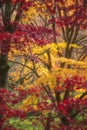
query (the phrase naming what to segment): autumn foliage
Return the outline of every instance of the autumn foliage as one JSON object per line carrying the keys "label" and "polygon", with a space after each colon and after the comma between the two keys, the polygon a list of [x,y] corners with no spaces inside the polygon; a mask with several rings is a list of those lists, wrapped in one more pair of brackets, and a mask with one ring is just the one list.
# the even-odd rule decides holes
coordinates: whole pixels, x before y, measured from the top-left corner
{"label": "autumn foliage", "polygon": [[86,32],[87,26],[87,5],[86,1],[72,0],[71,1],[67,0],[35,0],[37,1],[29,0],[1,0],[0,3],[0,130],[34,130],[32,129],[40,130],[87,130],[87,62],[87,48],[86,44],[87,38]]}

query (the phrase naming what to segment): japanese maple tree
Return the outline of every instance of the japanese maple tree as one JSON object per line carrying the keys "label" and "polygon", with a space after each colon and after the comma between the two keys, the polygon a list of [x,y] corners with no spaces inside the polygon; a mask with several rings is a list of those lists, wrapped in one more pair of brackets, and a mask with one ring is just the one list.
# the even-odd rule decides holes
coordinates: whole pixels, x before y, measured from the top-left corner
{"label": "japanese maple tree", "polygon": [[[12,116],[15,120],[17,117],[21,118],[26,119],[32,116],[37,118],[36,120],[42,124],[44,130],[64,130],[68,129],[75,130],[83,130],[87,129],[87,124],[86,126],[87,118],[87,103],[86,99],[87,91],[87,73],[86,75],[87,68],[85,62],[76,61],[69,58],[75,59],[73,52],[76,48],[80,49],[78,45],[80,41],[83,43],[86,37],[86,33],[82,34],[81,33],[87,26],[87,14],[86,1],[72,0],[71,1],[67,0],[52,0],[54,1],[46,0],[37,0],[36,2],[32,0],[1,0],[0,5],[0,24],[1,22],[0,29],[0,61],[0,121],[1,129],[8,129],[14,130],[16,127],[12,124],[11,120]],[[41,26],[41,21],[37,20],[40,26],[36,26],[30,23],[24,23],[20,20],[27,17],[25,12],[30,8],[35,6],[39,9],[36,9],[43,12],[47,10],[47,14],[43,16],[49,16],[48,19],[46,18],[44,23],[49,25]],[[11,82],[8,85],[8,72],[10,68],[9,62],[18,63],[16,70],[17,74],[9,78]],[[12,60],[8,60],[9,53],[14,54],[15,50],[19,51],[18,55],[19,55],[18,59]],[[62,45],[58,43],[58,39],[59,33],[61,33],[63,41],[66,41]],[[31,120],[32,126],[36,127],[36,123],[35,120]],[[41,9],[40,5],[46,5],[44,10]],[[44,22],[44,18],[39,15],[38,18],[42,18]],[[13,68],[15,72],[15,70],[15,63]],[[37,6],[37,2],[39,2],[39,6]],[[13,72],[10,72],[10,77]],[[9,90],[5,88],[8,86]],[[81,37],[78,37],[80,33]],[[65,57],[59,57],[63,55]],[[53,44],[46,44],[51,43]],[[15,87],[13,86],[18,85]]]}
{"label": "japanese maple tree", "polygon": [[[22,24],[20,20],[24,17],[24,12],[30,8],[28,7],[34,6],[34,1],[32,0],[27,1],[25,0],[2,0],[0,3],[0,24],[1,22],[0,29],[1,27],[0,36],[0,87],[6,87],[7,83],[8,71],[10,67],[8,63],[8,54],[10,50],[12,42],[14,45],[15,43],[15,47],[20,50],[22,46],[22,45],[26,45],[27,42],[36,42],[41,44],[45,44],[45,43],[49,42],[49,40],[43,39],[43,36],[42,29],[44,33],[50,34],[52,31],[41,26],[40,25],[37,29],[36,27],[31,25],[32,24],[28,24],[26,25]],[[50,41],[52,38],[51,36]],[[23,37],[23,41],[22,39]]]}
{"label": "japanese maple tree", "polygon": [[[1,0],[0,3],[0,31],[1,29],[0,34],[0,87],[5,87],[7,82],[8,72],[9,68],[10,68],[8,64],[8,55],[10,48],[11,41],[13,36],[12,35],[16,30],[18,24],[22,16],[22,14],[23,10],[27,9],[29,5],[30,7],[31,3],[29,0],[27,3],[23,0],[17,0],[19,1],[13,0]],[[14,14],[15,12],[15,16]],[[17,37],[16,38],[17,40]]]}

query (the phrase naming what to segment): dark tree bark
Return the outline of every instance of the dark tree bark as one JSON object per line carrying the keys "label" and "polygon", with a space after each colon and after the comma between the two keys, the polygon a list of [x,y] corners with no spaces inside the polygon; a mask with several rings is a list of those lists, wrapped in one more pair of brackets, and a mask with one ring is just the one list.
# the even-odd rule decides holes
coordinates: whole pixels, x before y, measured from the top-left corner
{"label": "dark tree bark", "polygon": [[[22,4],[20,3],[16,4],[18,3],[12,4],[11,0],[5,0],[5,3],[0,2],[0,7],[2,15],[1,18],[2,16],[2,23],[4,27],[4,31],[7,32],[11,33],[11,34],[15,32],[16,29],[16,25],[14,24],[13,23],[18,22],[19,22],[19,21],[21,17],[22,16],[18,14],[21,14],[22,11],[20,9],[20,12],[19,11],[18,11],[17,11],[16,16],[13,22],[12,24],[11,19],[13,17],[12,15],[16,8],[16,11],[17,9],[19,10],[21,7]],[[11,39],[8,40],[7,38],[4,42],[2,39],[1,43],[2,41],[2,45],[0,57],[0,88],[3,87],[5,87],[3,88],[7,87],[8,72],[10,68],[8,64],[8,55],[11,42]],[[4,47],[7,48],[8,46],[8,52],[7,50],[6,54],[3,54]]]}
{"label": "dark tree bark", "polygon": [[51,113],[49,113],[48,116],[46,123],[46,126],[44,130],[50,130],[51,120]]}
{"label": "dark tree bark", "polygon": [[0,58],[0,89],[2,87],[6,87],[7,85],[8,71],[10,67],[9,68],[7,56],[3,55],[1,55]]}

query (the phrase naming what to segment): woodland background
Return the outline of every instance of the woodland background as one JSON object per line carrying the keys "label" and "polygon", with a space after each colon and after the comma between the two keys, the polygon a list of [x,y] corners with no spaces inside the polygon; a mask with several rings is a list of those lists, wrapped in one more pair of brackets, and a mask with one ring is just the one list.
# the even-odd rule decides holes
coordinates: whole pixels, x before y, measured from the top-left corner
{"label": "woodland background", "polygon": [[0,129],[3,130],[66,130],[87,130],[87,1],[85,0],[22,0],[1,0],[0,3]]}

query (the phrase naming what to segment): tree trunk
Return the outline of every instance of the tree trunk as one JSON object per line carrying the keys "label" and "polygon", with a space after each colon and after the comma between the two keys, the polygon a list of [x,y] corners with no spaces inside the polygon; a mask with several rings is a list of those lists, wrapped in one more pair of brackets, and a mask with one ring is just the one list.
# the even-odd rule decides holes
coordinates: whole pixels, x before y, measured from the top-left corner
{"label": "tree trunk", "polygon": [[51,128],[50,129],[51,121],[51,113],[49,113],[48,116],[46,123],[46,126],[44,130],[50,130]]}
{"label": "tree trunk", "polygon": [[[16,22],[20,22],[19,21],[21,17],[22,11],[20,10],[19,12],[19,8],[21,8],[22,3],[18,2],[17,4],[15,3],[16,4],[12,4],[11,0],[5,0],[5,3],[0,3],[1,4],[0,9],[1,7],[2,17],[1,15],[2,19],[2,22],[4,27],[4,31],[7,32],[11,33],[11,34],[15,32],[16,28],[16,25],[14,24],[12,24]],[[6,37],[4,41],[3,39],[0,43],[1,44],[0,47],[1,45],[0,52],[1,50],[0,55],[0,88],[3,87],[3,88],[7,87],[8,72],[10,67],[9,68],[8,61],[8,54],[10,49],[11,39],[12,38],[8,39],[8,37],[6,40]],[[18,11],[15,18],[14,22],[12,23],[11,22],[11,17],[13,17],[12,14],[15,10],[17,5],[19,5]]]}
{"label": "tree trunk", "polygon": [[7,55],[1,55],[0,58],[0,89],[2,87],[3,88],[7,87],[7,83],[8,73],[9,68],[10,68],[8,64],[8,59]]}

